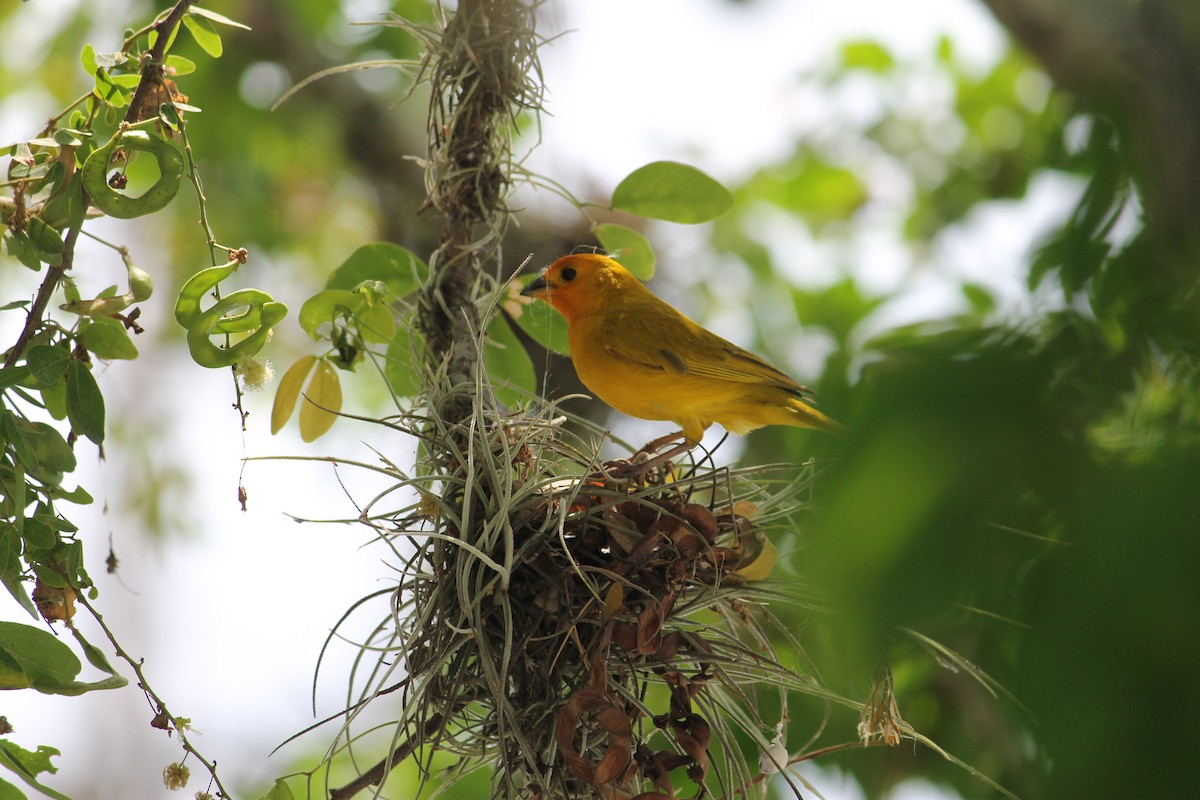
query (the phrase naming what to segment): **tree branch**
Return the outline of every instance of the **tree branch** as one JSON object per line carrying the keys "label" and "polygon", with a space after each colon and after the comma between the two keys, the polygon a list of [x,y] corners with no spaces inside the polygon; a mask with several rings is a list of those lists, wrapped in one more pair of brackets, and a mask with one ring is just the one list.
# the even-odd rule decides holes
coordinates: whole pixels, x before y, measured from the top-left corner
{"label": "tree branch", "polygon": [[1189,241],[1192,247],[1200,246],[1200,232],[1194,224],[1195,209],[1200,205],[1200,108],[1195,101],[1200,95],[1200,12],[1195,4],[1164,0],[1131,3],[1126,0],[982,0],[1019,43],[1034,55],[1059,85],[1078,94],[1121,124],[1132,146],[1134,166],[1148,211],[1148,222],[1170,242]]}

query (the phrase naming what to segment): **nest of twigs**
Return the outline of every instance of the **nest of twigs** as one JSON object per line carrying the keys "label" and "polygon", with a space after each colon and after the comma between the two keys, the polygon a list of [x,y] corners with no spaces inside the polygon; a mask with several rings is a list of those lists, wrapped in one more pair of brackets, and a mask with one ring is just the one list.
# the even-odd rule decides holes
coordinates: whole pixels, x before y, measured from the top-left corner
{"label": "nest of twigs", "polygon": [[[381,782],[392,767],[411,755],[422,765],[422,781],[436,787],[480,768],[491,768],[493,797],[589,797],[657,799],[695,794],[696,786],[714,797],[751,796],[766,789],[760,759],[791,690],[826,696],[814,680],[779,665],[764,627],[774,622],[764,605],[771,592],[757,579],[775,559],[766,529],[784,520],[797,485],[794,465],[786,482],[766,468],[749,471],[663,464],[644,470],[626,461],[598,462],[594,447],[564,432],[560,419],[488,412],[479,392],[473,417],[459,425],[409,417],[386,422],[421,437],[423,474],[407,475],[388,465],[402,483],[419,491],[416,501],[392,513],[379,508],[397,485],[363,509],[362,517],[399,555],[401,578],[390,595],[391,612],[370,638],[358,674],[358,697],[346,714],[351,720],[380,695],[402,696],[402,713],[393,721],[390,754],[353,784],[330,793],[336,799]],[[433,761],[439,753],[457,757],[443,772]],[[341,746],[359,745],[347,722]],[[771,707],[772,720],[762,719],[759,706]]]}

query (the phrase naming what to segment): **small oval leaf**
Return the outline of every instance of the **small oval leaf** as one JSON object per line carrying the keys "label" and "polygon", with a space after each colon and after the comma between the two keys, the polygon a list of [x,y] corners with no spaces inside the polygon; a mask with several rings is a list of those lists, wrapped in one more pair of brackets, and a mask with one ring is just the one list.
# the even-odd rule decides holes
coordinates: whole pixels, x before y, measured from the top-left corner
{"label": "small oval leaf", "polygon": [[[510,310],[510,316],[530,337],[547,349],[562,355],[570,355],[570,350],[566,323],[562,316],[547,303],[539,301],[532,303],[524,303]],[[526,284],[534,279],[536,275],[528,275],[521,280]]]}
{"label": "small oval leaf", "polygon": [[72,427],[79,433],[98,445],[102,444],[104,439],[105,415],[104,398],[90,369],[81,362],[74,361],[67,373],[67,411]]}
{"label": "small oval leaf", "polygon": [[339,377],[335,368],[327,361],[321,360],[317,363],[315,373],[309,382],[300,409],[299,424],[302,441],[312,442],[328,431],[337,418],[337,413],[341,410],[343,400]]}
{"label": "small oval leaf", "polygon": [[271,414],[271,434],[277,434],[291,417],[298,399],[305,379],[311,370],[317,359],[315,355],[306,355],[297,360],[284,374],[281,378],[276,393]]}
{"label": "small oval leaf", "polygon": [[612,206],[645,217],[687,224],[695,224],[710,221],[726,213],[733,205],[733,195],[719,182],[695,167],[673,161],[657,161],[639,168],[623,179],[613,192]]}
{"label": "small oval leaf", "polygon": [[593,234],[612,258],[620,263],[629,271],[641,280],[646,281],[653,277],[656,258],[653,248],[647,239],[637,231],[626,226],[613,223],[607,223],[594,226]]}

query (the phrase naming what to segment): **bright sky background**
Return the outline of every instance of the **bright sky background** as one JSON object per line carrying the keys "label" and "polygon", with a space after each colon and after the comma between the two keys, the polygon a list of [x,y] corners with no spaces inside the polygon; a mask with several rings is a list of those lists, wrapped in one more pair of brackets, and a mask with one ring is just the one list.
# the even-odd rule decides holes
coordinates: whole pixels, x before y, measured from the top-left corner
{"label": "bright sky background", "polygon": [[[243,455],[335,453],[370,461],[363,439],[394,454],[412,450],[398,436],[343,423],[317,446],[302,445],[293,430],[272,439],[267,430],[271,391],[250,398],[251,429],[244,437],[237,428],[227,372],[204,372],[172,354],[167,360],[115,364],[100,376],[112,408],[136,409],[132,420],[174,418],[179,425],[161,432],[154,446],[173,448],[193,501],[168,511],[184,520],[191,536],[156,547],[132,527],[139,523],[118,509],[86,518],[91,573],[101,586],[100,606],[130,651],[145,657],[152,683],[177,714],[195,718],[202,752],[219,761],[231,790],[263,785],[304,749],[294,745],[268,761],[269,749],[312,721],[306,712],[313,666],[326,633],[350,602],[393,579],[382,548],[358,549],[369,537],[357,526],[296,525],[283,516],[353,517],[328,466],[290,463],[251,464],[244,470],[251,510],[238,512],[235,496]],[[760,0],[734,5],[713,0],[608,0],[604,3],[549,0],[545,34],[565,33],[541,53],[549,92],[542,147],[530,164],[552,174],[571,174],[580,163],[609,187],[642,163],[663,158],[691,161],[719,178],[737,178],[762,162],[788,153],[797,134],[821,125],[823,117],[797,79],[805,70],[829,61],[845,36],[884,40],[900,58],[924,56],[940,34],[948,34],[982,67],[1000,55],[1004,40],[980,4],[967,0]],[[150,716],[135,688],[72,699],[9,692],[2,710],[17,727],[16,741],[27,747],[53,742],[65,751],[52,785],[75,797],[166,798],[152,765],[165,765],[179,754],[172,742],[147,726]],[[1035,187],[1027,204],[969,225],[962,241],[946,241],[944,257],[990,281],[1011,281],[1033,234],[1024,220],[1052,218],[1070,187]],[[885,288],[906,274],[886,234],[862,243],[863,273]],[[90,488],[137,480],[114,447],[103,465],[82,444],[80,482]],[[672,226],[655,237],[663,260],[696,257],[697,237]],[[828,770],[804,770],[830,800],[855,800],[862,792]],[[935,273],[927,286],[913,286],[913,301],[902,314],[921,315],[948,302]],[[817,248],[791,241],[812,263],[796,263],[797,279],[831,280]],[[77,3],[35,0],[16,12],[35,23],[38,15],[68,14]],[[322,712],[334,710],[345,657],[327,666]],[[110,531],[121,562],[120,580],[104,575],[102,541]],[[894,794],[893,800],[934,800],[945,796],[927,784],[913,784]],[[716,324],[731,339],[744,333],[744,309],[721,314]],[[649,423],[626,430],[633,439],[664,432]],[[155,297],[157,322],[169,322],[168,299]],[[102,763],[141,765],[133,770],[92,770]],[[20,137],[8,120],[0,120],[0,134]],[[190,793],[203,788],[200,771],[194,769]],[[18,609],[5,603],[6,618],[22,621]],[[325,742],[319,733],[306,740],[311,751]],[[107,774],[114,784],[99,787],[93,778]]]}

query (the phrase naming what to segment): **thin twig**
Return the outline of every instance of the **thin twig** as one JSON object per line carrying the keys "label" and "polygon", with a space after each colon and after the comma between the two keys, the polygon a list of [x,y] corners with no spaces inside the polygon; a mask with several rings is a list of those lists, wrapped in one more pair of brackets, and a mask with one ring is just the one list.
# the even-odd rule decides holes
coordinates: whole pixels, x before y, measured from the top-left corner
{"label": "thin twig", "polygon": [[170,712],[161,698],[150,685],[142,668],[142,660],[133,658],[119,643],[99,612],[87,600],[84,592],[76,590],[76,601],[86,608],[96,621],[114,649],[116,655],[130,666],[136,675],[138,685],[155,707],[156,713],[160,713],[170,719],[171,728],[178,734],[180,744],[185,752],[195,757],[207,770],[217,788],[219,797],[230,798],[230,794],[226,791],[217,774],[217,763],[206,759],[193,745],[187,735],[185,726],[178,724],[177,717]]}
{"label": "thin twig", "polygon": [[393,768],[410,755],[424,742],[426,738],[442,726],[442,715],[436,714],[427,719],[417,738],[409,737],[394,748],[388,755],[354,780],[342,787],[330,790],[330,800],[348,800],[369,786],[381,784]]}

